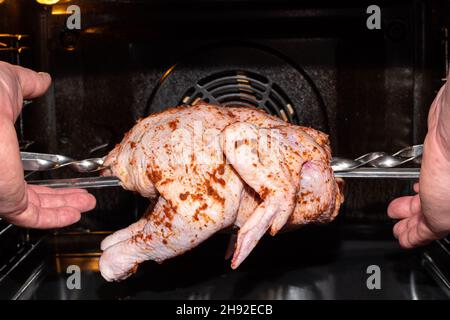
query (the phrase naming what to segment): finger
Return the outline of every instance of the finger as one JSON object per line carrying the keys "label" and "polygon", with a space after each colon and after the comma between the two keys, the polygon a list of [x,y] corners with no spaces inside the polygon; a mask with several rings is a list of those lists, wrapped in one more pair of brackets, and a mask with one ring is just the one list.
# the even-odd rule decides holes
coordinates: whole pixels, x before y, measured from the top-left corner
{"label": "finger", "polygon": [[77,192],[79,193],[57,194],[48,194],[42,193],[38,194],[41,207],[44,208],[72,207],[82,212],[92,210],[95,206],[96,202],[95,197],[88,193],[83,193]]}
{"label": "finger", "polygon": [[437,234],[431,230],[426,221],[424,216],[422,214],[419,218],[416,230],[418,236],[421,240],[421,244],[425,244],[429,242],[440,238],[440,235]]}
{"label": "finger", "polygon": [[419,189],[420,191],[419,187],[419,183],[415,183],[413,186],[413,190],[417,193],[419,193]]}
{"label": "finger", "polygon": [[411,248],[419,246],[424,245],[434,240],[439,238],[428,226],[426,223],[423,215],[418,215],[417,217],[411,218],[404,233],[401,235],[399,241],[402,246],[406,248]]}
{"label": "finger", "polygon": [[397,239],[399,239],[401,234],[403,234],[406,229],[407,225],[407,219],[403,219],[395,224],[393,230],[394,237]]}
{"label": "finger", "polygon": [[79,210],[71,207],[47,208],[41,208],[30,202],[28,208],[20,214],[8,218],[9,221],[15,225],[23,227],[39,229],[59,228],[70,225],[79,221],[81,216]]}
{"label": "finger", "polygon": [[405,219],[405,227],[401,234],[399,236],[399,241],[400,245],[404,248],[412,248],[416,246],[417,236],[417,234],[413,231],[416,230],[418,219],[418,215],[410,218]]}
{"label": "finger", "polygon": [[22,93],[24,98],[34,98],[43,95],[47,90],[51,83],[51,76],[47,73],[39,72],[39,73],[29,69],[19,66],[14,65],[13,68],[14,68],[19,79],[20,84],[22,89]]}
{"label": "finger", "polygon": [[406,233],[405,231],[406,236],[406,240],[408,248],[412,248],[423,245],[431,241],[432,240],[425,237],[423,237],[418,233],[419,223],[415,223],[414,225],[409,228],[408,229]]}
{"label": "finger", "polygon": [[398,198],[393,200],[389,205],[387,211],[389,217],[396,219],[401,219],[409,217],[415,215],[419,214],[421,212],[421,208],[419,194],[414,196],[407,196]]}
{"label": "finger", "polygon": [[61,189],[56,188],[52,188],[36,185],[28,185],[28,187],[37,193],[55,194],[59,194],[78,193],[87,193],[88,191],[84,189],[67,188]]}

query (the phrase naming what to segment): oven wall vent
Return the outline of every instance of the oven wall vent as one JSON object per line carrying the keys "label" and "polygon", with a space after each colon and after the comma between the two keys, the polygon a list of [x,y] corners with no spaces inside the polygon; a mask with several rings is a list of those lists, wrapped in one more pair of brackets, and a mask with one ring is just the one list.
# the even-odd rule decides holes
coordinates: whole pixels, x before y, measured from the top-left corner
{"label": "oven wall vent", "polygon": [[265,111],[291,123],[298,123],[298,117],[294,108],[288,97],[282,89],[275,83],[268,78],[262,75],[253,72],[241,70],[232,70],[212,74],[200,80],[192,87],[187,90],[181,99],[180,104],[190,105],[202,100],[208,103],[225,105],[226,106],[245,106],[264,109]]}

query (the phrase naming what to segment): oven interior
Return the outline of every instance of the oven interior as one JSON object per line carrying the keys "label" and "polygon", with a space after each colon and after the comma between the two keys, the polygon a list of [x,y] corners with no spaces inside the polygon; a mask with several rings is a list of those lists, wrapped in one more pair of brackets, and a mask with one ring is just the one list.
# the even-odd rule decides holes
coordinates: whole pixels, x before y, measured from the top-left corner
{"label": "oven interior", "polygon": [[[138,119],[171,106],[190,104],[198,100],[227,105],[237,104],[261,108],[290,122],[313,127],[329,134],[334,155],[351,158],[373,151],[393,152],[424,141],[428,109],[448,70],[449,1],[378,1],[381,11],[381,30],[369,30],[366,26],[368,1],[278,1],[260,0],[208,1],[64,0],[52,5],[41,5],[34,1],[5,1],[0,3],[0,42],[6,50],[0,50],[0,59],[47,72],[52,75],[53,83],[47,94],[27,105],[17,123],[17,132],[23,150],[61,154],[80,159],[106,155]],[[93,190],[98,206],[70,228],[49,231],[23,230],[0,220],[0,298],[7,299],[379,299],[448,299],[450,295],[450,242],[445,239],[415,250],[402,250],[392,235],[393,222],[385,216],[390,199],[412,193],[412,181],[399,180],[348,179],[345,188],[345,202],[337,219],[329,225],[307,226],[297,231],[264,238],[244,264],[234,272],[224,258],[230,232],[221,232],[190,252],[159,265],[152,262],[144,263],[133,277],[119,283],[106,283],[98,273],[99,243],[107,235],[136,221],[149,202],[135,194],[116,188]],[[52,172],[27,172],[27,180],[75,177],[68,168]],[[367,267],[380,266],[382,289],[369,291]],[[81,9],[81,30],[69,29],[67,7],[74,4]],[[81,269],[81,289],[68,289],[68,267],[75,265]]]}

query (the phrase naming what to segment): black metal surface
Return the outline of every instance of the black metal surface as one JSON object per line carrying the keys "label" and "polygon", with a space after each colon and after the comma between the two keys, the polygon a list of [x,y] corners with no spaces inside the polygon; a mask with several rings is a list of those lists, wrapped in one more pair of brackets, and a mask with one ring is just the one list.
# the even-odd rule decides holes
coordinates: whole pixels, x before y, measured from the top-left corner
{"label": "black metal surface", "polygon": [[[38,269],[33,281],[14,298],[21,299],[446,299],[450,298],[437,280],[433,279],[422,266],[423,260],[419,251],[401,250],[396,242],[388,239],[371,240],[369,235],[373,235],[373,228],[365,226],[369,234],[363,237],[360,229],[359,237],[354,237],[356,225],[349,235],[343,230],[335,226],[309,228],[275,237],[266,237],[242,266],[234,272],[229,266],[230,262],[223,259],[227,241],[227,235],[221,234],[215,236],[196,249],[180,257],[167,261],[160,265],[152,262],[143,263],[133,277],[119,283],[107,283],[97,271],[98,256],[87,248],[96,248],[95,240],[99,240],[101,236],[89,236],[79,240],[73,235],[56,241],[56,255],[50,255],[45,266]],[[77,265],[81,267],[81,289],[69,290],[66,284],[69,274],[65,272],[69,265]],[[381,290],[368,290],[366,283],[369,276],[366,269],[371,265],[380,266]],[[77,251],[82,247],[85,253]],[[72,249],[67,245],[70,241]],[[89,243],[90,238],[95,243]]]}

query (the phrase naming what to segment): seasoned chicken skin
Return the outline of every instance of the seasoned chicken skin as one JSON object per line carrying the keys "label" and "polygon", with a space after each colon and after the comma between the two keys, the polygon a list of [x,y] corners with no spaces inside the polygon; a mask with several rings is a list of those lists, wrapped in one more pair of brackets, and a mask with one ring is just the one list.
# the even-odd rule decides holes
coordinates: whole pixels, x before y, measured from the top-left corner
{"label": "seasoned chicken skin", "polygon": [[105,238],[101,245],[100,271],[104,278],[109,281],[125,279],[136,271],[138,264],[146,260],[161,262],[190,250],[221,229],[235,225],[239,228],[232,261],[232,268],[237,268],[253,249],[261,237],[268,231],[272,236],[282,229],[289,229],[310,223],[323,223],[332,221],[337,214],[343,198],[338,181],[334,178],[330,163],[331,154],[327,135],[313,129],[289,124],[260,110],[242,107],[223,107],[201,103],[193,106],[172,108],[139,121],[110,153],[104,162],[108,168],[102,175],[117,175],[125,189],[137,192],[148,198],[157,198],[156,205],[148,210],[138,222]]}

